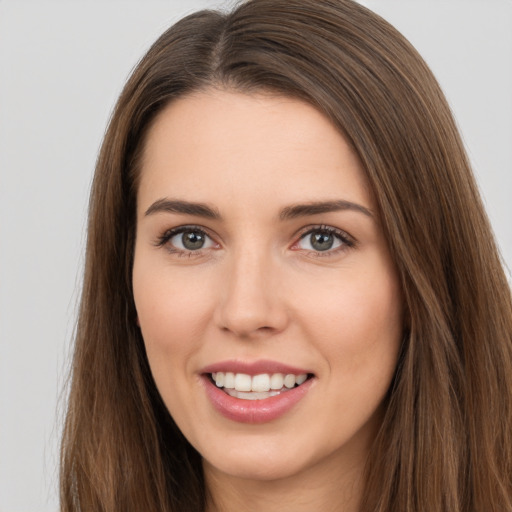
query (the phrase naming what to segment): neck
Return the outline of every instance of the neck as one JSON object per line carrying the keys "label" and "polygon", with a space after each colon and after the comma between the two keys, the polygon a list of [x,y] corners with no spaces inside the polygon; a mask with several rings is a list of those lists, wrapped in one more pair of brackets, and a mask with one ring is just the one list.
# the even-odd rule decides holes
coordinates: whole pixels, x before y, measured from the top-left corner
{"label": "neck", "polygon": [[364,465],[360,464],[349,468],[340,468],[338,458],[333,458],[332,464],[325,464],[325,460],[320,467],[311,467],[297,474],[274,480],[255,480],[231,475],[221,472],[205,461],[203,462],[208,496],[206,512],[310,512],[312,510],[322,510],[322,512],[358,512],[362,491]]}

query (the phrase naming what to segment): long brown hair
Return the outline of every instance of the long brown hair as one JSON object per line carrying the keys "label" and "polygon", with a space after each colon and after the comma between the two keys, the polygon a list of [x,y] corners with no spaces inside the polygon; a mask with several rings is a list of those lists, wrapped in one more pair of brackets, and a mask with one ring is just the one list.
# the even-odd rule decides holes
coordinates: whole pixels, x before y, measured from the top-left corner
{"label": "long brown hair", "polygon": [[131,282],[139,160],[146,132],[157,114],[172,100],[201,88],[218,87],[246,92],[268,90],[301,99],[315,106],[339,128],[361,159],[378,204],[381,222],[400,276],[406,307],[403,343],[383,422],[368,459],[362,512],[474,512],[512,511],[512,298],[461,140],[442,92],[423,60],[406,40],[384,20],[351,0],[248,0],[226,14],[206,10],[186,17],[163,34],[137,66],[119,98],[100,152],[91,195],[84,284],[76,337],[70,393],[61,454],[61,511],[204,511],[206,497],[199,455],[180,433],[159,397],[149,368],[133,304]]}

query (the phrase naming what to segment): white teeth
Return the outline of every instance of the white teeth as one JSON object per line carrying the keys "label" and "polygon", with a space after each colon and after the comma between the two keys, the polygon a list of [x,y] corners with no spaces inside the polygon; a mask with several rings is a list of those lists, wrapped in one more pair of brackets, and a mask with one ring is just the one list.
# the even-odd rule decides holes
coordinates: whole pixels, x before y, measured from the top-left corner
{"label": "white teeth", "polygon": [[217,372],[215,379],[215,380],[217,387],[223,387],[224,383],[224,373],[222,372]]}
{"label": "white teeth", "polygon": [[241,399],[250,400],[259,400],[268,398],[274,396],[281,394],[279,391],[261,392],[242,392],[230,389],[226,390],[227,394],[233,397]]}
{"label": "white teeth", "polygon": [[234,386],[237,391],[243,391],[247,392],[252,390],[252,380],[250,375],[239,373],[238,372],[235,376],[235,386]]}
{"label": "white teeth", "polygon": [[[275,373],[276,374],[261,374],[253,376],[241,373],[223,372],[217,372],[210,374],[218,387],[223,387],[226,392],[233,390],[234,394],[228,393],[234,397],[238,391],[243,395],[250,394],[253,399],[260,399],[255,396],[264,392],[265,397],[276,395],[275,391],[291,389],[296,385],[300,385],[307,380],[307,374],[298,374],[300,375]],[[271,392],[270,396],[267,392]]]}
{"label": "white teeth", "polygon": [[225,373],[224,384],[224,388],[229,389],[234,389],[235,385],[235,374],[231,372],[227,372]]}
{"label": "white teeth", "polygon": [[295,380],[297,385],[301,385],[303,383],[307,380],[307,374],[300,374],[302,375],[298,375]]}
{"label": "white teeth", "polygon": [[270,387],[272,390],[276,390],[281,389],[284,385],[284,378],[283,374],[277,373],[278,374],[273,374],[270,379]]}
{"label": "white teeth", "polygon": [[290,389],[294,387],[295,385],[295,375],[291,374],[287,374],[284,379],[284,386]]}
{"label": "white teeth", "polygon": [[253,376],[252,381],[251,389],[255,392],[266,392],[270,390],[270,376],[267,374],[261,374],[259,375]]}

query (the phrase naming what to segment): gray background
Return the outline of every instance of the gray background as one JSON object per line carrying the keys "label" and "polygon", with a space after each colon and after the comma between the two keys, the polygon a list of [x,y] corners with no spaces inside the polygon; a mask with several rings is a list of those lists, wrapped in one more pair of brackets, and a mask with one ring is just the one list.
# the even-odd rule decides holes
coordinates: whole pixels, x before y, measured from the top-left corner
{"label": "gray background", "polygon": [[[112,106],[130,70],[157,36],[182,15],[203,7],[228,6],[233,3],[201,0],[148,1],[76,0],[46,1],[0,0],[0,512],[57,511],[57,450],[62,410],[59,399],[63,392],[80,284],[88,190],[98,149]],[[433,69],[447,95],[461,129],[506,263],[512,267],[512,0],[372,0],[362,2],[384,16],[411,40]]]}

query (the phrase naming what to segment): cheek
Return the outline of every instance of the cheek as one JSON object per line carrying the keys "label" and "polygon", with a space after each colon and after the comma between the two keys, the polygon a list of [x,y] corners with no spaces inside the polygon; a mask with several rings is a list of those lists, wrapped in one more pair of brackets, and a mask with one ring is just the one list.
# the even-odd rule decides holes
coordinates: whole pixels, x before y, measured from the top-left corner
{"label": "cheek", "polygon": [[183,361],[199,347],[211,307],[211,300],[204,292],[204,288],[197,279],[192,280],[180,278],[155,265],[139,264],[136,258],[133,273],[133,287],[135,304],[139,322],[152,372],[157,380],[159,372],[165,372],[170,362],[183,367]]}
{"label": "cheek", "polygon": [[[395,372],[402,335],[402,307],[400,291],[392,274],[379,273],[364,279],[344,280],[343,293],[337,286],[337,293],[327,294],[321,306],[320,301],[316,300],[315,315],[311,317],[307,328],[311,338],[316,340],[317,347],[328,364],[325,400],[330,400],[329,407],[334,411],[343,411],[343,420],[336,414],[326,414],[324,421],[329,431],[339,431],[341,436],[350,436],[364,425],[368,425],[370,429],[377,428],[380,423],[381,404],[388,390]],[[310,301],[312,312],[314,302]]]}
{"label": "cheek", "polygon": [[399,289],[395,286],[393,281],[385,279],[380,279],[359,287],[352,293],[350,301],[344,305],[348,320],[345,325],[346,330],[353,342],[354,353],[360,353],[363,357],[366,351],[370,353],[379,352],[385,352],[396,345],[401,337],[402,327],[402,309]]}
{"label": "cheek", "polygon": [[139,266],[136,258],[133,273],[133,287],[135,304],[149,364],[156,386],[167,408],[177,422],[187,431],[191,429],[187,400],[182,399],[190,396],[190,366],[201,347],[204,336],[205,323],[210,305],[209,299],[199,292],[196,280],[180,279],[162,266],[147,264],[141,259]]}
{"label": "cheek", "polygon": [[[307,299],[302,301],[303,314],[308,316],[310,324],[316,326],[317,332],[337,332],[336,336],[361,346],[361,343],[370,342],[375,339],[392,338],[400,334],[402,327],[402,306],[401,293],[395,277],[391,272],[377,271],[364,275],[349,272],[340,278],[332,279],[327,282],[318,283],[313,290],[308,282],[308,293],[297,291],[297,295]],[[370,336],[366,339],[360,339],[365,333]]]}
{"label": "cheek", "polygon": [[302,326],[328,361],[334,375],[340,376],[346,386],[363,385],[379,382],[386,387],[394,372],[402,335],[402,297],[394,271],[389,267],[378,264],[368,264],[363,272],[350,269],[343,275],[327,282],[317,282],[312,289],[310,280],[308,293],[297,291],[297,295],[308,298],[302,302]]}

